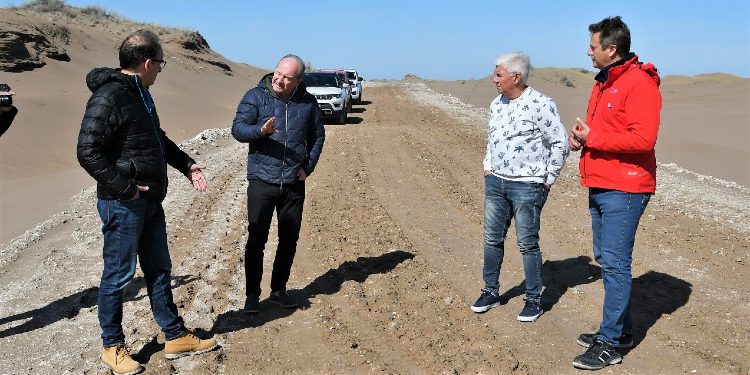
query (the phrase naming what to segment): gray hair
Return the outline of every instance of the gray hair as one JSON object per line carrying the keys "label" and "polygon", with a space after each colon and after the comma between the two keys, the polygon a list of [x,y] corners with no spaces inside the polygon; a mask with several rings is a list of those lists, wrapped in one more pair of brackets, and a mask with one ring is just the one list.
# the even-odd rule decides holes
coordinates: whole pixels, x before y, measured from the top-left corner
{"label": "gray hair", "polygon": [[520,74],[522,84],[526,84],[531,66],[529,57],[522,52],[510,52],[502,55],[496,59],[495,66],[503,66],[508,72]]}
{"label": "gray hair", "polygon": [[[305,70],[306,69],[305,64],[302,59],[298,56],[293,54],[288,54],[284,56],[279,60],[279,64],[280,62],[286,59],[293,59],[297,61],[299,68],[297,72],[298,76],[299,77],[300,77],[304,74]],[[278,67],[278,62],[277,65]]]}

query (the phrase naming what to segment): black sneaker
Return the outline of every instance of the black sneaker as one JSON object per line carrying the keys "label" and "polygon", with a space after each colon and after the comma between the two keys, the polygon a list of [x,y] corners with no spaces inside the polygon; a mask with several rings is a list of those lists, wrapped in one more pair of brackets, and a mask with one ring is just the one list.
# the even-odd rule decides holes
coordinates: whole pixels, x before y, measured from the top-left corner
{"label": "black sneaker", "polygon": [[249,294],[246,299],[245,305],[244,306],[241,311],[242,311],[249,314],[256,314],[260,312],[259,297],[257,294]]}
{"label": "black sneaker", "polygon": [[591,346],[582,354],[576,357],[573,362],[573,367],[588,370],[597,370],[605,367],[608,365],[620,363],[622,360],[620,353],[612,345],[598,340],[594,340]]}
{"label": "black sneaker", "polygon": [[492,308],[497,307],[501,305],[500,301],[501,301],[500,297],[491,293],[487,291],[483,290],[481,295],[473,305],[471,306],[471,310],[477,313],[482,313],[487,311]]}
{"label": "black sneaker", "polygon": [[526,300],[524,308],[522,310],[518,315],[517,320],[523,322],[533,322],[539,318],[544,312],[539,302],[533,302]]}
{"label": "black sneaker", "polygon": [[300,305],[288,295],[283,289],[279,291],[275,291],[271,292],[269,299],[270,302],[281,306],[287,308],[295,308]]}
{"label": "black sneaker", "polygon": [[[634,343],[633,338],[631,334],[624,334],[617,340],[618,344],[612,345],[616,348],[628,348],[632,347]],[[577,339],[577,343],[582,346],[587,348],[591,346],[595,338],[596,334],[584,334],[586,333],[580,335]]]}

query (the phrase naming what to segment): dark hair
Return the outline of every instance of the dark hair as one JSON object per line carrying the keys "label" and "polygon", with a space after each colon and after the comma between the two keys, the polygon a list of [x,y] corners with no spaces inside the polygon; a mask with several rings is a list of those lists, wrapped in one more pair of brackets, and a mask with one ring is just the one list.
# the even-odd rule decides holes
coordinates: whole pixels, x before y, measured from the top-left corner
{"label": "dark hair", "polygon": [[600,32],[600,43],[603,48],[612,45],[616,46],[617,54],[622,57],[630,53],[630,47],[631,41],[630,32],[628,26],[622,21],[620,16],[608,17],[597,23],[591,24],[588,29],[591,34],[598,33]]}
{"label": "dark hair", "polygon": [[119,49],[119,57],[120,67],[124,69],[132,69],[147,60],[156,58],[159,52],[163,51],[158,36],[154,33],[150,31],[141,29],[136,31],[125,38]]}

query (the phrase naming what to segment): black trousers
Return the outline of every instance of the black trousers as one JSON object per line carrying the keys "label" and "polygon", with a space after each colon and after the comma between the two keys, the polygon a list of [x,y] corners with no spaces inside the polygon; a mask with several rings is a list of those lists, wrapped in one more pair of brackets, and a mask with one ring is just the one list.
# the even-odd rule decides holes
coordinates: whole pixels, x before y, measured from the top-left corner
{"label": "black trousers", "polygon": [[249,180],[247,191],[248,229],[248,238],[245,249],[246,295],[253,294],[260,295],[261,291],[260,285],[262,280],[264,251],[268,236],[274,210],[276,210],[278,225],[278,245],[273,266],[271,285],[271,291],[285,290],[289,278],[301,227],[303,207],[305,195],[305,185],[303,180],[281,186],[264,182],[260,180]]}

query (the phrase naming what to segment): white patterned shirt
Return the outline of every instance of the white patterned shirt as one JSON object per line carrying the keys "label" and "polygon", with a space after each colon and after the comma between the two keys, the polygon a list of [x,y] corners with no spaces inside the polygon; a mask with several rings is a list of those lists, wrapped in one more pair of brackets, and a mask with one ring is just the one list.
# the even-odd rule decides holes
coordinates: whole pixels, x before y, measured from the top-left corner
{"label": "white patterned shirt", "polygon": [[511,100],[501,94],[491,102],[488,129],[488,141],[483,167],[497,177],[517,181],[553,184],[559,176],[569,152],[566,132],[553,100],[528,86],[519,97]]}

